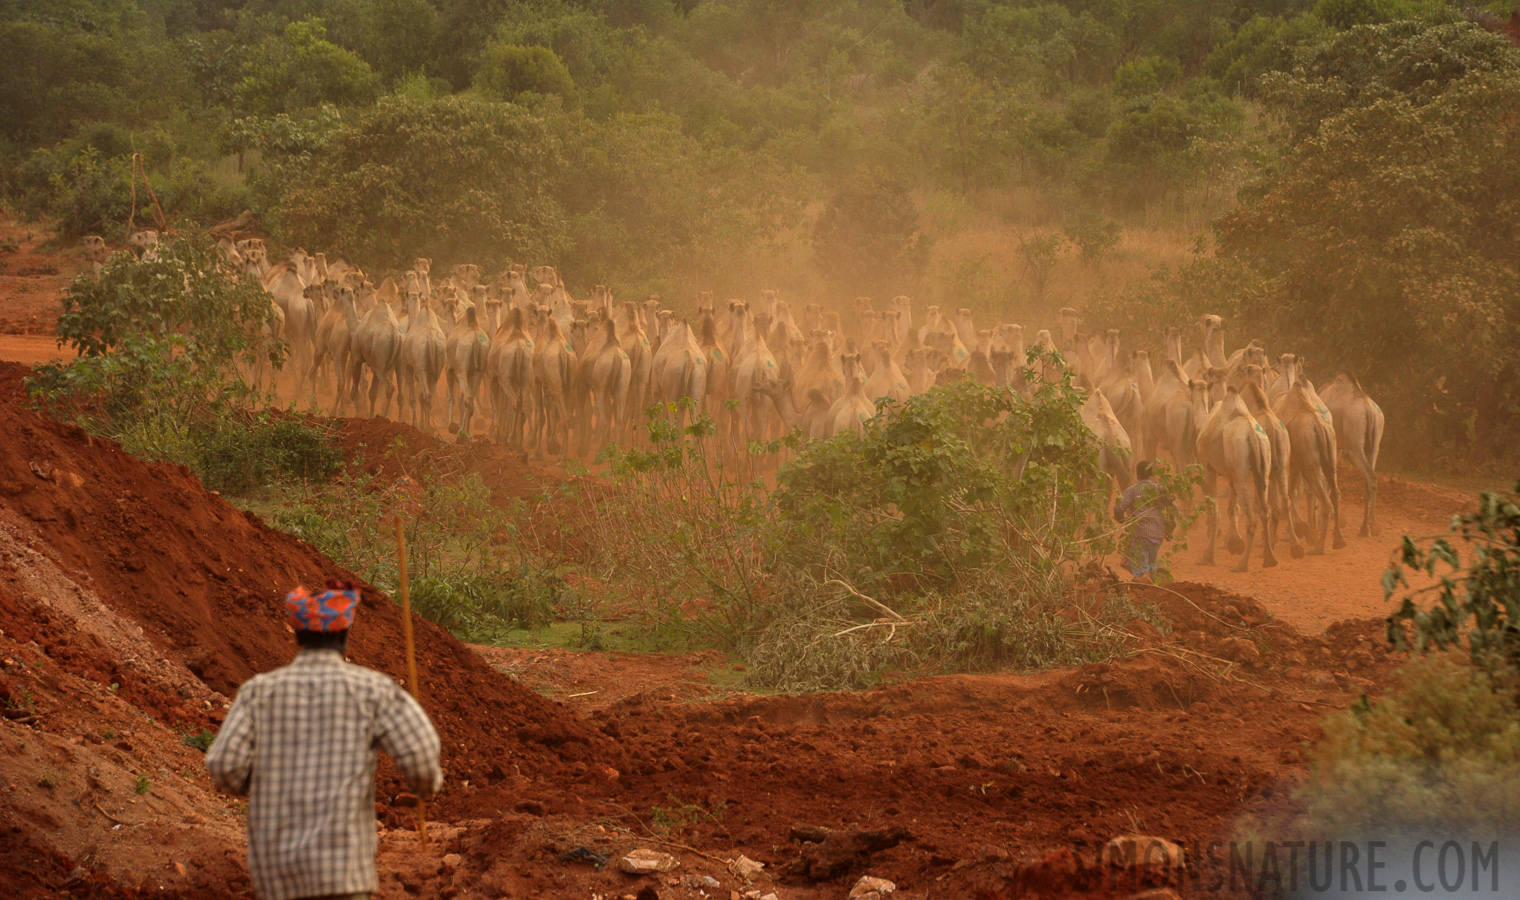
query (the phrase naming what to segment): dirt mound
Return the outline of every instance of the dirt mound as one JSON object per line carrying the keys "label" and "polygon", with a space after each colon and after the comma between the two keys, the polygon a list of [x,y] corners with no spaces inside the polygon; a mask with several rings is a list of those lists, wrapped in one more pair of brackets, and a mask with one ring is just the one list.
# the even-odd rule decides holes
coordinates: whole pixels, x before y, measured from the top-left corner
{"label": "dirt mound", "polygon": [[488,440],[476,440],[467,444],[446,442],[408,425],[381,418],[345,418],[334,420],[345,459],[365,472],[393,481],[404,477],[416,481],[429,481],[469,474],[477,474],[491,491],[493,502],[502,503],[534,496],[548,487],[565,481],[567,477],[562,469],[529,462],[522,456]]}
{"label": "dirt mound", "polygon": [[[210,493],[184,468],[142,463],[113,444],[37,414],[19,403],[20,366],[0,366],[0,504],[0,628],[8,646],[35,646],[42,659],[94,689],[125,700],[163,726],[187,731],[216,725],[237,685],[252,675],[284,664],[294,656],[294,645],[281,616],[281,600],[292,585],[351,575],[300,541],[271,529]],[[618,764],[619,750],[565,708],[545,700],[494,670],[449,633],[418,619],[416,633],[423,701],[444,737],[444,764],[450,784],[438,803],[442,810],[480,785],[515,777],[557,777],[574,761],[595,756]],[[367,584],[350,648],[350,659],[400,678],[404,673],[400,609]],[[395,793],[395,781],[386,778],[380,793]]]}

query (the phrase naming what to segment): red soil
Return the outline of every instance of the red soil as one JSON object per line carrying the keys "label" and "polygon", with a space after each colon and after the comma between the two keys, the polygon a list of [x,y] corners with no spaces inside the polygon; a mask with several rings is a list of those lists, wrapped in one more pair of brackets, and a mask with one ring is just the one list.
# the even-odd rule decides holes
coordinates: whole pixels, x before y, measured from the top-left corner
{"label": "red soil", "polygon": [[[556,861],[557,853],[583,845],[611,853],[646,845],[677,851],[684,866],[657,886],[661,897],[698,897],[679,878],[707,872],[729,889],[744,886],[715,859],[745,854],[768,865],[757,884],[789,898],[837,897],[865,870],[897,881],[904,897],[1022,896],[1032,890],[1114,895],[1063,868],[1067,847],[1090,859],[1096,843],[1136,829],[1191,843],[1227,835],[1242,811],[1279,800],[1322,716],[1384,679],[1392,660],[1379,646],[1377,622],[1349,625],[1321,638],[1302,636],[1251,599],[1195,583],[1142,589],[1177,627],[1164,637],[1135,624],[1137,655],[1122,662],[1038,675],[941,676],[856,694],[777,697],[741,695],[688,703],[691,663],[594,656],[589,677],[565,655],[566,686],[609,685],[609,702],[587,703],[584,717],[536,695],[427,622],[417,628],[425,703],[445,737],[448,787],[430,809],[437,839],[425,853],[401,829],[384,832],[382,896],[581,896],[637,890],[627,876]],[[130,896],[144,886],[189,896],[246,896],[236,808],[215,797],[174,731],[215,723],[237,683],[292,656],[278,601],[290,585],[345,573],[308,547],[227,506],[179,468],[140,463],[115,447],[21,407],[18,366],[0,370],[0,528],[0,668],[7,697],[31,696],[40,719],[0,720],[0,748],[20,771],[0,808],[0,875],[31,895]],[[800,873],[801,846],[789,834],[796,823],[842,828],[902,827],[908,838],[818,885]],[[355,661],[401,676],[399,610],[367,585],[352,653]],[[454,451],[400,425],[343,422],[346,446],[388,446],[393,438],[459,462]],[[494,486],[507,495],[533,489],[535,476],[478,447],[461,463],[496,470]],[[379,816],[403,830],[412,819],[382,803]],[[154,787],[134,798],[131,776],[147,770]],[[50,592],[43,570],[70,581]],[[511,654],[492,653],[497,666],[512,667]]]}
{"label": "red soil", "polygon": [[[1133,658],[1044,674],[931,677],[858,694],[763,697],[713,687],[706,674],[720,660],[488,650],[483,657],[425,621],[416,628],[425,704],[444,735],[447,787],[430,809],[431,848],[417,847],[410,810],[389,808],[398,784],[382,770],[381,898],[625,896],[648,886],[665,899],[702,896],[686,879],[707,873],[723,885],[707,897],[749,888],[720,862],[742,853],[768,864],[754,886],[792,900],[841,897],[864,871],[896,880],[900,897],[1122,896],[1124,892],[1083,879],[1073,860],[1091,861],[1094,844],[1136,830],[1189,843],[1228,836],[1241,815],[1284,801],[1323,716],[1384,683],[1395,659],[1382,645],[1377,576],[1399,533],[1438,530],[1463,499],[1443,490],[1387,478],[1380,497],[1384,537],[1359,540],[1360,488],[1344,480],[1349,548],[1301,561],[1243,576],[1178,564],[1184,584],[1132,589],[1157,604],[1174,627],[1165,637],[1136,622]],[[18,395],[22,367],[0,366],[0,714],[0,897],[248,897],[240,807],[213,792],[179,732],[216,724],[236,686],[253,673],[284,664],[294,651],[278,609],[289,586],[348,574],[312,549],[208,494],[184,469],[139,463],[113,445],[28,411]],[[465,471],[480,475],[497,504],[529,498],[566,479],[480,440],[464,448],[384,420],[337,422],[348,457],[388,482]],[[801,875],[793,824],[906,829],[907,838],[819,884]],[[350,658],[401,677],[399,609],[367,585]],[[683,863],[672,875],[642,881],[555,858],[578,845],[613,853],[644,845],[674,852]],[[31,320],[31,292],[11,289],[0,271],[0,318],[48,331],[56,286]]]}

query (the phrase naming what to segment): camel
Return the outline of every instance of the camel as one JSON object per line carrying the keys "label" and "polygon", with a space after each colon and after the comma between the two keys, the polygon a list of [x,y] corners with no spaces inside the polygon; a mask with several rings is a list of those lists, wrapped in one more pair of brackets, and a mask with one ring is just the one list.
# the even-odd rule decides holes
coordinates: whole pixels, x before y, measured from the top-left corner
{"label": "camel", "polygon": [[1331,415],[1338,445],[1361,474],[1365,482],[1365,509],[1359,536],[1375,536],[1379,533],[1375,515],[1377,487],[1376,467],[1384,428],[1384,415],[1378,404],[1367,395],[1354,375],[1343,371],[1319,394]]}
{"label": "camel", "polygon": [[331,362],[336,382],[333,416],[341,416],[354,386],[349,384],[351,351],[353,334],[349,324],[342,298],[346,295],[352,301],[353,287],[344,284],[330,286],[336,301],[329,304],[318,324],[314,342],[312,369],[313,379],[319,366]]}
{"label": "camel", "polygon": [[1130,361],[1130,371],[1140,392],[1142,402],[1147,401],[1155,388],[1155,380],[1148,352],[1141,350],[1131,352]]}
{"label": "camel", "polygon": [[876,406],[867,395],[864,388],[864,383],[858,371],[849,376],[849,380],[842,395],[829,407],[824,423],[825,438],[844,432],[851,431],[857,434],[864,434],[864,425],[876,415]]}
{"label": "camel", "polygon": [[886,337],[879,333],[880,321],[880,314],[873,309],[871,298],[864,296],[859,296],[854,299],[852,306],[855,320],[853,334],[858,339],[866,342]]}
{"label": "camel", "polygon": [[1291,389],[1292,385],[1302,378],[1302,366],[1303,360],[1295,354],[1285,353],[1280,356],[1279,360],[1277,377],[1273,380],[1268,390],[1269,397],[1274,404]]}
{"label": "camel", "polygon": [[432,296],[432,285],[430,279],[431,259],[419,257],[414,260],[412,271],[416,272],[420,283],[418,289],[423,297]]}
{"label": "camel", "polygon": [[144,261],[156,261],[159,257],[158,249],[160,238],[159,232],[155,230],[145,230],[132,233],[128,238],[126,245],[129,250],[140,259]]}
{"label": "camel", "polygon": [[447,387],[448,430],[462,441],[468,441],[479,390],[489,356],[490,340],[478,321],[478,312],[473,305],[465,308],[463,317],[448,334],[446,340],[445,368]]}
{"label": "camel", "polygon": [[897,313],[896,326],[897,331],[896,340],[900,345],[907,341],[908,334],[913,331],[912,326],[911,299],[903,295],[897,295],[891,302],[891,308]]}
{"label": "camel", "polygon": [[354,405],[358,407],[358,392],[361,381],[358,370],[361,365],[368,366],[372,374],[366,409],[366,416],[374,417],[377,398],[383,393],[380,416],[388,416],[392,395],[395,390],[402,340],[402,333],[391,306],[377,295],[373,306],[361,321],[357,317],[353,292],[347,292],[340,296],[353,340],[349,364],[349,379]]}
{"label": "camel", "polygon": [[1224,351],[1224,321],[1219,315],[1208,314],[1200,317],[1195,324],[1200,336],[1200,346],[1193,356],[1186,361],[1184,368],[1190,378],[1197,378],[1210,367],[1227,367],[1228,360]]}
{"label": "camel", "polygon": [[[1214,565],[1219,528],[1219,477],[1224,476],[1230,493],[1227,515],[1233,520],[1238,506],[1246,522],[1241,558],[1233,571],[1248,572],[1251,549],[1259,526],[1266,535],[1268,513],[1268,486],[1272,453],[1270,441],[1265,431],[1252,416],[1238,391],[1228,388],[1224,399],[1210,411],[1199,432],[1196,444],[1198,458],[1204,465],[1204,491],[1215,502],[1209,513],[1209,542],[1199,564]],[[1277,564],[1269,542],[1264,541],[1263,566],[1270,567]]]}
{"label": "camel", "polygon": [[[1098,384],[1098,390],[1108,402],[1115,416],[1123,426],[1134,447],[1144,446],[1144,428],[1146,417],[1146,409],[1141,390],[1130,367],[1116,363],[1112,366],[1103,368],[1104,376]],[[1117,331],[1111,330],[1112,340],[1110,347],[1112,351],[1117,345]],[[1134,360],[1132,356],[1128,361],[1132,367]]]}
{"label": "camel", "polygon": [[576,357],[557,321],[545,314],[543,338],[537,343],[534,356],[534,379],[538,400],[536,408],[542,427],[543,450],[551,457],[569,451],[570,420],[566,402],[574,389],[574,375],[576,367]]}
{"label": "camel", "polygon": [[874,371],[864,385],[865,396],[872,401],[887,398],[898,403],[906,402],[910,397],[908,381],[892,359],[887,341],[881,340],[872,342],[870,354],[876,361]]}
{"label": "camel", "polygon": [[1339,506],[1340,494],[1337,478],[1337,440],[1331,414],[1309,381],[1298,376],[1285,393],[1276,400],[1274,410],[1288,430],[1291,446],[1289,461],[1289,498],[1296,497],[1301,487],[1308,493],[1310,512],[1309,528],[1314,535],[1315,545],[1308,552],[1312,555],[1324,555],[1327,536],[1333,527],[1333,547],[1339,550],[1347,545],[1341,527]]}
{"label": "camel", "polygon": [[[1260,366],[1250,364],[1243,369],[1245,385],[1240,394],[1252,416],[1264,431],[1270,441],[1271,461],[1268,477],[1269,528],[1265,536],[1266,545],[1270,549],[1274,544],[1279,523],[1285,524],[1290,545],[1290,553],[1295,559],[1304,557],[1304,550],[1295,526],[1289,483],[1289,472],[1291,453],[1291,440],[1287,428],[1274,411],[1264,389],[1264,374]],[[1234,534],[1234,522],[1230,531]]]}
{"label": "camel", "polygon": [[487,362],[492,399],[493,433],[495,439],[510,449],[521,450],[524,446],[526,429],[529,421],[534,379],[535,343],[528,333],[523,310],[512,306],[494,338],[488,354]]}
{"label": "camel", "polygon": [[801,362],[800,371],[794,382],[795,398],[799,404],[804,404],[808,391],[815,389],[822,390],[831,402],[839,397],[845,389],[846,381],[838,359],[831,350],[827,332],[820,329],[812,333],[806,354]]}
{"label": "camel", "polygon": [[735,423],[734,448],[743,448],[751,441],[766,439],[768,417],[762,404],[758,402],[753,389],[757,382],[779,380],[779,367],[760,329],[747,327],[747,309],[742,309],[742,314],[736,322],[736,328],[740,333],[749,332],[749,337],[734,358],[732,371],[730,396],[738,399],[740,406]]}
{"label": "camel", "polygon": [[923,340],[930,347],[944,353],[952,366],[964,368],[968,367],[970,358],[970,350],[961,341],[959,335],[952,327],[949,331],[942,330],[928,333]]}
{"label": "camel", "polygon": [[991,337],[991,330],[981,330],[975,337],[976,343],[968,358],[966,366],[972,378],[980,384],[987,386],[998,386],[998,375],[992,362]]}
{"label": "camel", "polygon": [[1182,350],[1182,330],[1174,326],[1168,326],[1165,331],[1165,359],[1177,362],[1178,366],[1183,366],[1185,361]]}
{"label": "camel", "polygon": [[436,315],[417,293],[409,293],[407,300],[409,325],[402,339],[399,382],[404,385],[402,393],[413,410],[413,426],[425,431],[432,431],[432,398],[445,363],[447,341],[443,328]]}
{"label": "camel", "polygon": [[[316,306],[309,292],[321,289],[315,285],[310,288],[302,282],[296,264],[285,262],[271,269],[264,284],[265,289],[284,313],[283,338],[289,345],[297,372],[296,396],[297,400],[308,383],[317,324]],[[313,395],[312,406],[316,402]]]}
{"label": "camel", "polygon": [[[675,414],[677,430],[684,430],[688,405],[696,412],[703,408],[709,384],[708,359],[703,347],[685,319],[673,326],[669,338],[663,342],[653,362],[653,395],[661,402],[677,404]],[[704,319],[704,323],[710,325],[711,319]]]}
{"label": "camel", "polygon": [[581,456],[585,457],[589,452],[594,427],[599,433],[598,445],[607,445],[615,430],[625,423],[632,367],[629,356],[621,344],[615,320],[607,319],[601,324],[599,341],[592,357],[582,363],[581,369],[585,382],[581,391],[585,399],[582,409],[580,434]]}
{"label": "camel", "polygon": [[723,349],[718,340],[716,324],[711,314],[705,314],[700,319],[697,334],[697,343],[704,355],[708,376],[708,383],[705,394],[708,413],[718,428],[719,435],[724,433],[722,417],[730,412],[724,406],[732,396],[732,359]]}
{"label": "camel", "polygon": [[1134,454],[1132,441],[1101,392],[1091,388],[1084,378],[1082,384],[1087,396],[1080,409],[1080,415],[1085,425],[1097,438],[1100,444],[1099,463],[1104,472],[1110,475],[1120,490],[1127,488],[1134,482]]}
{"label": "camel", "polygon": [[1206,381],[1189,378],[1178,361],[1168,359],[1146,405],[1142,444],[1146,459],[1156,459],[1160,448],[1169,450],[1177,471],[1183,471],[1196,460],[1197,435],[1204,419],[1196,414],[1201,404],[1201,416],[1206,416],[1210,406],[1209,387]]}
{"label": "camel", "polygon": [[101,275],[104,265],[109,258],[111,252],[107,246],[104,239],[97,235],[90,235],[83,238],[81,242],[84,248],[84,255],[91,265],[94,276],[98,280]]}
{"label": "camel", "polygon": [[635,416],[642,414],[652,401],[651,388],[651,377],[654,349],[640,321],[640,313],[638,305],[632,301],[623,303],[617,325],[620,343],[629,357],[631,368],[627,402],[627,419],[630,425],[636,426]]}
{"label": "camel", "polygon": [[526,315],[531,312],[534,305],[532,295],[528,289],[524,277],[524,267],[518,263],[509,266],[498,278],[496,283],[504,299],[511,308],[519,309]]}

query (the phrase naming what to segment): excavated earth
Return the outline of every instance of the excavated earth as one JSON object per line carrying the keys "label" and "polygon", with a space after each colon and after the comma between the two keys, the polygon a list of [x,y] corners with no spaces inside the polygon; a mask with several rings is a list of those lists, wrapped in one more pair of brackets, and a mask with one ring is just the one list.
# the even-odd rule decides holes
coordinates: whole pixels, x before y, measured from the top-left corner
{"label": "excavated earth", "polygon": [[[1164,588],[1135,586],[1172,624],[1167,635],[1134,621],[1132,654],[1117,663],[1054,672],[922,678],[849,695],[761,696],[719,687],[710,675],[729,666],[714,654],[639,656],[468,647],[425,621],[416,623],[423,702],[444,737],[445,790],[427,807],[429,846],[419,846],[414,807],[387,764],[379,775],[381,898],[726,898],[774,892],[783,900],[843,898],[863,873],[893,880],[902,898],[1123,897],[1146,885],[1098,876],[1092,864],[1103,841],[1134,832],[1194,845],[1231,837],[1243,816],[1283,806],[1324,717],[1385,685],[1397,660],[1383,645],[1380,598],[1357,602],[1323,585],[1377,577],[1396,530],[1316,560],[1290,560],[1262,577],[1267,597],[1252,599],[1253,580],[1179,566],[1185,580]],[[21,385],[25,367],[0,363],[0,734],[0,897],[252,897],[243,859],[246,806],[211,789],[198,751],[184,738],[217,726],[242,681],[294,656],[279,602],[290,586],[349,574],[307,545],[230,506],[181,468],[146,463],[28,408]],[[336,425],[351,462],[393,481],[464,469],[480,474],[498,502],[528,497],[564,473],[529,467],[486,444],[464,450],[387,421],[341,420]],[[349,658],[402,678],[401,618],[396,604],[366,585]],[[1461,507],[1460,496],[1405,482],[1382,499],[1394,528],[1440,520]],[[640,878],[559,857],[577,848],[618,855],[639,847],[671,853],[681,864],[670,873]],[[819,828],[874,831],[882,850],[828,854],[803,839]],[[746,878],[727,862],[743,855],[766,865]],[[1347,499],[1351,535],[1361,507]]]}

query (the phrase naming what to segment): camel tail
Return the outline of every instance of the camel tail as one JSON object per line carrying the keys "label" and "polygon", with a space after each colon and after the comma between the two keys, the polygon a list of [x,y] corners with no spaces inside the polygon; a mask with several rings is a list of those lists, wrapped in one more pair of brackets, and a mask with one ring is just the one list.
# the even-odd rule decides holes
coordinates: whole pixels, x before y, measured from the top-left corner
{"label": "camel tail", "polygon": [[1267,510],[1268,488],[1268,474],[1271,464],[1271,457],[1270,444],[1264,451],[1262,447],[1262,441],[1252,439],[1251,443],[1252,475],[1253,486],[1263,510]]}

